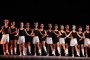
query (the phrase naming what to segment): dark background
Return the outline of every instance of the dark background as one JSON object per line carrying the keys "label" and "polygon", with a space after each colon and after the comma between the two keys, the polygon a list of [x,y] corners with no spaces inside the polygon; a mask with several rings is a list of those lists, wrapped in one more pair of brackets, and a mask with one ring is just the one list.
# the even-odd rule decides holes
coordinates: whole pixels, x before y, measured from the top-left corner
{"label": "dark background", "polygon": [[27,22],[27,21],[31,23],[32,24],[34,23],[32,22],[38,21],[40,24],[41,22],[46,24],[49,23],[53,23],[51,24],[58,23],[59,25],[61,24],[65,24],[63,25],[67,24],[71,25],[74,24],[79,25],[83,25],[83,26],[87,24],[89,24],[89,18],[90,20],[89,14],[90,16],[90,12],[89,5],[90,7],[89,1],[80,1],[74,0],[70,1],[62,0],[58,1],[58,0],[51,1],[45,0],[35,0],[37,1],[33,0],[32,1],[28,0],[23,0],[25,1],[21,0],[20,1],[16,0],[6,1],[2,0],[0,2],[0,22],[2,22],[1,25],[0,23],[0,27],[3,22],[4,19],[7,18],[10,20],[14,20],[18,23],[21,21]]}
{"label": "dark background", "polygon": [[40,23],[44,23],[45,24],[45,28],[47,28],[47,24],[50,23],[54,24],[57,23],[58,25],[62,24],[64,25],[69,24],[70,26],[74,24],[78,26],[81,25],[82,25],[84,29],[85,25],[90,23],[89,21],[90,19],[90,5],[89,1],[83,1],[69,0],[70,1],[64,0],[56,0],[52,1],[44,0],[39,1],[41,0],[35,0],[37,1],[33,0],[32,1],[30,0],[10,0],[12,1],[6,0],[7,1],[3,0],[0,0],[0,28],[3,24],[3,20],[6,18],[10,20],[10,22],[13,20],[17,21],[16,22],[16,26],[19,27],[19,22],[22,21],[26,23],[26,22],[30,22],[32,29],[33,27],[33,22],[37,22],[36,21]]}

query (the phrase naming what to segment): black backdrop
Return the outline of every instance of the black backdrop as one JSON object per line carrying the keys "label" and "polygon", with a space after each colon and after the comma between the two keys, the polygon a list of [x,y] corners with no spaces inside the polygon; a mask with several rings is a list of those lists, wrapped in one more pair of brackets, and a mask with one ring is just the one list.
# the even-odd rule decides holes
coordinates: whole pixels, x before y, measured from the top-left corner
{"label": "black backdrop", "polygon": [[6,18],[10,20],[10,21],[15,20],[16,22],[16,26],[19,27],[19,22],[22,21],[26,23],[26,22],[30,22],[31,26],[32,29],[33,27],[33,22],[35,22],[36,21],[40,23],[44,23],[45,24],[45,28],[47,28],[47,24],[50,23],[54,24],[57,23],[58,25],[62,24],[64,25],[69,24],[71,26],[73,24],[78,25],[76,26],[82,25],[83,27],[84,28],[86,24],[89,24],[90,15],[90,11],[89,6],[90,6],[89,1],[78,1],[74,0],[70,1],[63,0],[57,1],[56,0],[54,1],[41,0],[43,1],[38,0],[40,1],[36,0],[38,1],[32,0],[33,1],[27,0],[22,1],[24,0],[19,1],[17,0],[7,1],[9,0],[5,1],[4,0],[2,1],[0,0],[0,28],[3,24],[3,20]]}
{"label": "black backdrop", "polygon": [[89,18],[90,20],[89,13],[90,15],[89,9],[90,11],[89,7],[90,3],[89,5],[89,1],[68,1],[64,0],[58,1],[46,1],[48,0],[42,1],[39,0],[35,1],[36,0],[31,1],[30,0],[22,1],[24,0],[20,1],[15,0],[11,1],[6,1],[2,0],[4,1],[0,1],[0,22],[4,22],[1,20],[5,20],[3,19],[7,18],[11,20],[15,20],[16,22],[21,21],[27,22],[28,21],[31,23],[35,21],[46,23],[50,23],[54,24],[52,23],[64,24],[68,24],[72,25],[70,24],[82,25],[89,24]]}

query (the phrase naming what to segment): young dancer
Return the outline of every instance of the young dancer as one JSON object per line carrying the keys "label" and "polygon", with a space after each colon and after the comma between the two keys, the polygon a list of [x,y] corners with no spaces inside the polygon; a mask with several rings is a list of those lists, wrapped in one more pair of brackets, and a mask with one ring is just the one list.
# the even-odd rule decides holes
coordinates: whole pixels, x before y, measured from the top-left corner
{"label": "young dancer", "polygon": [[89,47],[90,49],[90,36],[89,25],[86,25],[86,31],[84,32],[84,36],[85,40],[84,40],[85,52],[86,53],[85,56],[88,57],[87,47],[88,48]]}
{"label": "young dancer", "polygon": [[49,56],[49,46],[50,44],[50,48],[52,52],[53,55],[53,49],[54,51],[53,47],[52,43],[53,45],[52,35],[53,37],[52,25],[53,24],[48,24],[47,37],[46,37],[47,49],[47,56]]}
{"label": "young dancer", "polygon": [[45,45],[46,39],[46,31],[44,29],[44,24],[40,24],[40,28],[39,31],[40,35],[41,47],[43,47],[44,50],[47,55],[47,50]]}
{"label": "young dancer", "polygon": [[28,21],[25,26],[26,26],[25,33],[26,31],[25,38],[25,52],[27,56],[27,46],[28,48],[28,53],[30,56],[31,52],[31,48],[30,43],[32,42],[33,32],[31,28],[30,30],[30,25]]}
{"label": "young dancer", "polygon": [[34,50],[34,56],[36,56],[36,45],[38,48],[39,55],[41,55],[41,49],[39,43],[40,45],[39,36],[39,31],[38,26],[38,22],[34,23],[34,25],[35,27],[33,31],[34,37],[33,38]]}
{"label": "young dancer", "polygon": [[74,46],[76,51],[77,56],[80,56],[77,46],[78,45],[77,40],[77,36],[81,37],[77,34],[76,27],[74,24],[72,27],[72,30],[68,36],[68,38],[71,34],[71,38],[70,45],[72,48],[72,57],[74,57]]}
{"label": "young dancer", "polygon": [[[68,55],[68,51],[70,43],[70,36],[65,39],[66,51],[66,55]],[[70,32],[70,30],[69,25],[66,25],[65,27],[66,37]]]}
{"label": "young dancer", "polygon": [[[17,38],[16,34],[17,32],[17,28],[15,26],[15,21],[13,21],[11,22],[10,33],[10,44],[11,42],[10,48],[10,52],[12,56],[13,54],[13,47],[14,47],[14,54],[18,54],[16,52],[17,49],[17,45],[16,41],[17,43]],[[13,45],[14,45],[14,46],[13,46]]]}
{"label": "young dancer", "polygon": [[4,26],[2,26],[2,28],[0,32],[2,32],[1,44],[3,45],[3,49],[4,55],[8,54],[9,56],[8,45],[9,41],[9,37],[10,27],[8,26],[9,22],[8,18],[7,20],[6,18],[4,21]]}
{"label": "young dancer", "polygon": [[18,41],[19,46],[20,56],[22,55],[26,55],[25,52],[25,30],[23,26],[24,26],[24,23],[22,22],[20,22],[20,28],[18,30],[18,34],[17,35],[19,36]]}
{"label": "young dancer", "polygon": [[64,31],[64,27],[65,26],[61,25],[60,26],[61,31],[60,29],[61,36],[59,38],[60,48],[62,48],[63,47],[65,55],[66,56],[67,55],[65,49],[65,42],[66,32]]}
{"label": "young dancer", "polygon": [[82,30],[82,27],[80,25],[78,29],[79,30],[78,33],[81,37],[82,38],[78,37],[78,44],[79,54],[80,52],[80,45],[81,47],[82,56],[84,56],[84,38]]}
{"label": "young dancer", "polygon": [[58,30],[58,25],[56,24],[54,25],[54,29],[53,34],[54,32],[53,41],[54,49],[53,53],[55,56],[55,49],[57,48],[59,55],[61,56],[60,52],[61,54],[59,44],[59,38],[60,34]]}

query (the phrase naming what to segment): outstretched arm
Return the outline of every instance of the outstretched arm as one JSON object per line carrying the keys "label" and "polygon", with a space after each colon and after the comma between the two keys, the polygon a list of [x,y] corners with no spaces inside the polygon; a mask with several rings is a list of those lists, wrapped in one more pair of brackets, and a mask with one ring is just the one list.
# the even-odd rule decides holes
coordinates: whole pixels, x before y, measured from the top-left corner
{"label": "outstretched arm", "polygon": [[28,35],[29,36],[28,32],[27,32],[25,28],[24,30],[27,36]]}
{"label": "outstretched arm", "polygon": [[72,30],[66,37],[66,38],[70,36],[72,34]]}
{"label": "outstretched arm", "polygon": [[78,34],[80,33],[76,32],[78,37],[81,38],[83,38]]}

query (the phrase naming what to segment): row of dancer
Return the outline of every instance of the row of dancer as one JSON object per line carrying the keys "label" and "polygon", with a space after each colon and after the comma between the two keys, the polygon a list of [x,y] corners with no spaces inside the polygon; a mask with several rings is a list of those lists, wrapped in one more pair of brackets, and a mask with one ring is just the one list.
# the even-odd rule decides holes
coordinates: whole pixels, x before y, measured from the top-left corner
{"label": "row of dancer", "polygon": [[[90,48],[90,36],[89,25],[86,25],[86,29],[83,33],[82,31],[82,29],[81,25],[78,29],[78,31],[76,31],[76,26],[74,25],[72,25],[72,31],[70,31],[69,25],[66,25],[64,30],[64,25],[60,25],[60,30],[58,30],[58,26],[56,23],[54,26],[54,30],[52,30],[52,24],[48,24],[48,30],[46,30],[45,31],[43,22],[41,25],[40,23],[40,30],[38,27],[38,22],[34,23],[34,29],[30,29],[30,25],[29,22],[25,24],[26,28],[24,28],[24,23],[22,22],[20,22],[20,28],[16,28],[15,25],[15,21],[12,21],[11,24],[10,28],[9,25],[8,27],[9,22],[8,18],[7,20],[6,18],[4,21],[4,27],[3,25],[0,31],[1,33],[2,31],[2,36],[1,41],[0,43],[3,45],[3,49],[4,55],[9,54],[8,48],[8,44],[9,42],[11,43],[10,48],[10,54],[13,55],[13,50],[15,55],[16,54],[18,53],[16,53],[17,49],[17,43],[19,44],[19,48],[20,56],[22,55],[26,55],[27,53],[26,54],[27,48],[25,47],[28,47],[29,54],[31,54],[31,48],[30,43],[33,43],[34,45],[34,56],[38,55],[36,53],[36,47],[38,47],[38,52],[40,56],[42,53],[41,47],[42,49],[42,46],[44,50],[48,57],[49,53],[49,44],[53,55],[57,55],[55,54],[56,48],[58,52],[61,57],[61,51],[62,47],[63,47],[65,55],[66,56],[68,56],[68,52],[69,44],[72,48],[71,47],[72,51],[71,49],[72,52],[72,57],[74,57],[74,46],[76,51],[77,56],[80,56],[80,45],[81,47],[82,55],[88,57],[87,47],[88,48]],[[84,51],[84,46],[85,48],[85,54]],[[45,45],[46,42],[47,45]],[[14,47],[12,46],[14,45]],[[14,48],[14,50],[12,49]],[[14,44],[13,43],[14,41]],[[47,46],[47,49],[46,47]]]}

